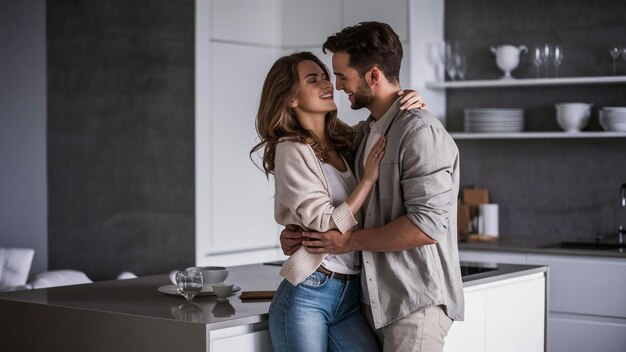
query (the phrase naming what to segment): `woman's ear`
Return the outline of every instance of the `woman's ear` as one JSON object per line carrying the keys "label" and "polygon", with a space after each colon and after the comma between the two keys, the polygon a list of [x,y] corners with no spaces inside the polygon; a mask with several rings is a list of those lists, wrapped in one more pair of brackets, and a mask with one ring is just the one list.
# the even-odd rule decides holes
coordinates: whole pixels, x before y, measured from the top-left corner
{"label": "woman's ear", "polygon": [[294,97],[294,98],[291,99],[290,106],[292,109],[298,107],[298,99]]}

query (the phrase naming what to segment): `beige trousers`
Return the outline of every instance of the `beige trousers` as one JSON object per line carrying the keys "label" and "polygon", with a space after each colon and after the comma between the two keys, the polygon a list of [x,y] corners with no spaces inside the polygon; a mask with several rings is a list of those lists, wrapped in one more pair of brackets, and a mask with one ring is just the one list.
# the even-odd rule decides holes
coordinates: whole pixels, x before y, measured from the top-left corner
{"label": "beige trousers", "polygon": [[374,329],[373,319],[370,307],[364,304],[363,311],[370,326],[374,332],[378,341],[383,347],[383,351],[404,352],[414,351],[415,352],[438,352],[443,351],[444,339],[452,325],[452,321],[445,313],[444,309],[440,306],[430,306],[411,315],[394,322],[380,329]]}

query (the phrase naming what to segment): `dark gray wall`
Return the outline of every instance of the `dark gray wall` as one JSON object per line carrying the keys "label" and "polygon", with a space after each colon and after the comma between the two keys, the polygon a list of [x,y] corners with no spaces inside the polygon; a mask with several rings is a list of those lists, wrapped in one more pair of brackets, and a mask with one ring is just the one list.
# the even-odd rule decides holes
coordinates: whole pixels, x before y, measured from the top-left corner
{"label": "dark gray wall", "polygon": [[35,253],[31,269],[31,274],[47,270],[47,211],[46,156],[46,63],[45,0],[11,1],[0,1],[0,247],[23,247],[35,249]]}
{"label": "dark gray wall", "polygon": [[[626,181],[626,139],[463,140],[457,142],[461,151],[461,176],[463,184],[488,187],[492,200],[501,205],[500,232],[502,238],[547,243],[563,240],[592,238],[598,233],[614,232],[619,185]],[[560,44],[564,49],[564,60],[560,70],[560,76],[602,76],[612,74],[612,62],[607,49],[612,45],[626,46],[626,2],[619,0],[602,1],[588,0],[483,0],[479,1],[445,0],[445,36],[447,40],[458,40],[468,58],[468,79],[495,79],[502,76],[488,47],[505,44],[534,46],[543,43]],[[516,107],[525,109],[526,129],[533,131],[558,131],[553,104],[557,102],[576,101],[593,102],[595,106],[588,130],[601,130],[597,120],[597,106],[626,106],[626,86],[622,85],[595,85],[447,90],[448,125],[451,130],[462,131],[463,107]],[[535,70],[529,55],[522,55],[520,66],[512,74],[519,78],[535,78]],[[620,60],[618,73],[626,74],[625,62]],[[554,69],[551,65],[549,75],[554,77]]]}
{"label": "dark gray wall", "polygon": [[49,269],[68,268],[83,270],[93,280],[110,279],[123,270],[129,270],[139,275],[160,273],[195,263],[194,177],[194,2],[190,0],[136,0],[56,1],[47,2],[48,91]]}

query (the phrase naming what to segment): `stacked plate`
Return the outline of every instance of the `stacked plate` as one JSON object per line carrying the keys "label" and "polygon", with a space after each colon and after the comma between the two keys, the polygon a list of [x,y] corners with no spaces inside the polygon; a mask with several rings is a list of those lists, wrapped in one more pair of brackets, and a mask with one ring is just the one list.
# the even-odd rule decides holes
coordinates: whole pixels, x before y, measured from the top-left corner
{"label": "stacked plate", "polygon": [[464,131],[469,132],[495,133],[508,132],[522,132],[524,128],[524,122],[523,109],[503,108],[466,108],[464,111]]}
{"label": "stacked plate", "polygon": [[626,107],[604,107],[599,110],[599,121],[604,130],[609,131],[617,131],[626,132]]}

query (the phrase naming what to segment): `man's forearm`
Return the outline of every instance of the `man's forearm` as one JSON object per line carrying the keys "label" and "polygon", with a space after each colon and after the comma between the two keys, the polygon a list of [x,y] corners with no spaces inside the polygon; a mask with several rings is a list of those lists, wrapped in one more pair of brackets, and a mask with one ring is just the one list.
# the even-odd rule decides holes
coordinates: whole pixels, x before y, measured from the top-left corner
{"label": "man's forearm", "polygon": [[381,227],[364,229],[353,232],[350,239],[350,246],[352,250],[362,250],[374,252],[393,252],[438,243],[427,235],[411,222],[407,216],[403,216]]}

